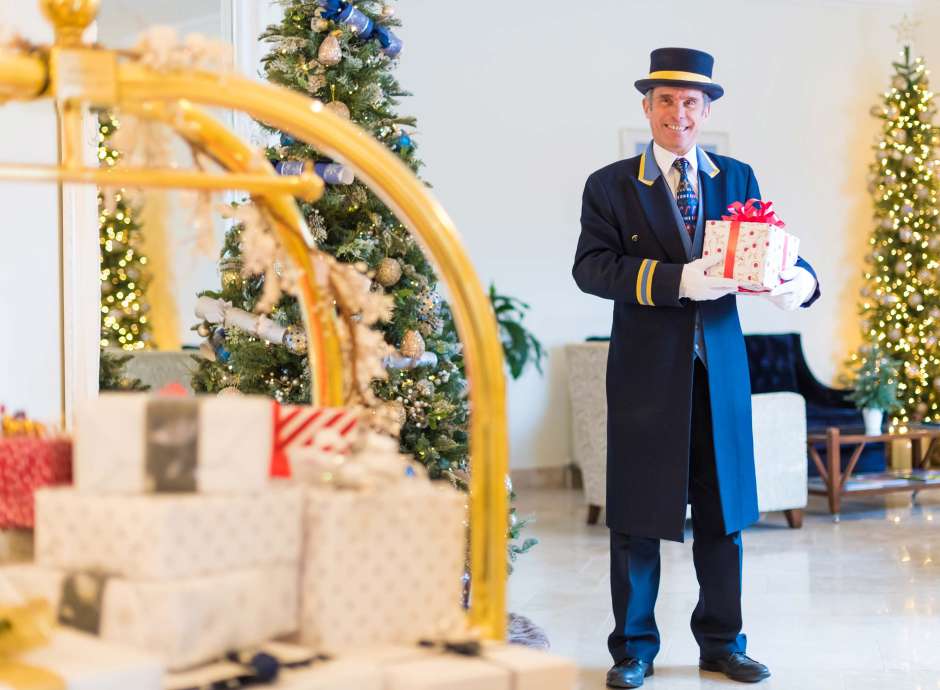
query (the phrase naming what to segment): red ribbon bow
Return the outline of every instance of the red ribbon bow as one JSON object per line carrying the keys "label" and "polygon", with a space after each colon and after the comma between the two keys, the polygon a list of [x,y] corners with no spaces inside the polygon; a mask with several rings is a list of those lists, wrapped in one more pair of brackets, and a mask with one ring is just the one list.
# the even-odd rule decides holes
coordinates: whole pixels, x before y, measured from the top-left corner
{"label": "red ribbon bow", "polygon": [[774,202],[762,201],[753,197],[743,204],[737,201],[728,206],[728,210],[731,215],[722,216],[722,220],[729,221],[760,223],[764,223],[779,227],[785,227],[785,223],[777,217],[776,213],[771,210]]}

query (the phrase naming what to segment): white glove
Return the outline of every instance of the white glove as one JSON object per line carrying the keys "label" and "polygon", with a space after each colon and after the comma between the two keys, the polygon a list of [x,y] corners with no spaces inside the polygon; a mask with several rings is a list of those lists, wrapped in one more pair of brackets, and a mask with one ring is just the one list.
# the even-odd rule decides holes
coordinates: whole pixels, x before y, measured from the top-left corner
{"label": "white glove", "polygon": [[718,255],[695,260],[683,266],[679,289],[679,297],[697,301],[713,300],[737,292],[739,283],[735,280],[722,277],[713,277],[704,275],[706,270],[722,262],[724,257]]}
{"label": "white glove", "polygon": [[785,282],[772,290],[766,297],[780,309],[791,311],[798,309],[804,302],[812,296],[816,289],[817,281],[810,272],[800,266],[794,266],[781,272],[780,276]]}

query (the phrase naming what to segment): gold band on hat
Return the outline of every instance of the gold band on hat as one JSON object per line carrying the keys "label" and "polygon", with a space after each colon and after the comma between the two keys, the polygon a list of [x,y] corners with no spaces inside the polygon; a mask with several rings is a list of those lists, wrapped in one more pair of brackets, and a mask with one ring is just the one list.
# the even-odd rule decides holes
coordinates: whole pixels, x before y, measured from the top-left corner
{"label": "gold band on hat", "polygon": [[651,72],[647,78],[651,80],[656,79],[690,81],[699,83],[712,84],[712,79],[706,76],[697,73],[684,71],[674,71],[666,70],[662,71]]}

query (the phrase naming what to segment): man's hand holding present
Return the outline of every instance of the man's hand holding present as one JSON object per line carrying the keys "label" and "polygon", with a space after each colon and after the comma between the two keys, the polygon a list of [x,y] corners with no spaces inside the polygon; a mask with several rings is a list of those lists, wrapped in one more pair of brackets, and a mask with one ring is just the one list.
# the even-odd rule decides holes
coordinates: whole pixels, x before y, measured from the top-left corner
{"label": "man's hand holding present", "polygon": [[706,276],[706,270],[722,262],[722,257],[718,255],[695,260],[683,266],[680,280],[679,297],[697,301],[715,300],[738,291],[739,282],[730,278]]}
{"label": "man's hand holding present", "polygon": [[767,298],[779,308],[789,311],[796,310],[813,295],[816,288],[816,278],[807,270],[799,266],[795,266],[781,271],[780,277],[784,282],[767,294]]}

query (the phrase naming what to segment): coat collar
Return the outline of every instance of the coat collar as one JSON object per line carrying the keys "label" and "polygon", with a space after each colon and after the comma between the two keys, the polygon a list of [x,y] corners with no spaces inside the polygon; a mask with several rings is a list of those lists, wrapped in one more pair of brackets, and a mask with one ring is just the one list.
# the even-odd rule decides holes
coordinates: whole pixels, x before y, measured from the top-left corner
{"label": "coat collar", "polygon": [[[650,141],[646,149],[640,158],[638,177],[639,181],[645,185],[651,187],[655,182],[657,178],[661,177],[661,172],[655,158],[653,151],[653,141]],[[720,170],[714,162],[700,146],[696,146],[696,152],[699,170],[702,174],[712,178],[719,174]]]}
{"label": "coat collar", "polygon": [[[643,186],[638,186],[638,196],[645,215],[654,234],[671,261],[677,263],[686,263],[689,259],[689,254],[683,242],[681,224],[677,221],[671,193],[655,159],[651,142],[639,160],[638,180]],[[700,185],[700,194],[704,197],[705,205],[703,209],[705,219],[719,216],[709,215],[720,211],[714,206],[720,199],[716,185],[718,181],[714,179],[721,171],[708,155],[698,146],[697,151]]]}

